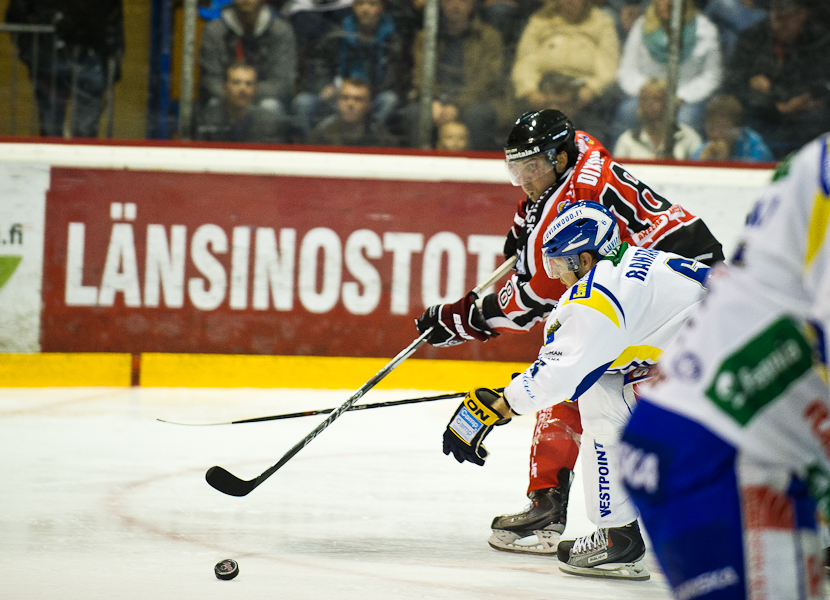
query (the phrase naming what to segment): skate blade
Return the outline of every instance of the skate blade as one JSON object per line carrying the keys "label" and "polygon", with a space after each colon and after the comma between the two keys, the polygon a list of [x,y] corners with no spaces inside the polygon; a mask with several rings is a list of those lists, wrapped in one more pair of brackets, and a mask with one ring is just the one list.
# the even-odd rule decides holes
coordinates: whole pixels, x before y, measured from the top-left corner
{"label": "skate blade", "polygon": [[599,578],[623,579],[635,581],[645,581],[650,579],[650,574],[643,560],[639,560],[631,563],[610,563],[601,565],[594,567],[579,567],[560,562],[559,569],[563,572],[574,575]]}
{"label": "skate blade", "polygon": [[560,532],[549,530],[535,530],[532,535],[521,537],[516,533],[504,530],[492,530],[488,543],[493,549],[503,551],[529,554],[548,555],[556,555],[558,545],[560,538]]}

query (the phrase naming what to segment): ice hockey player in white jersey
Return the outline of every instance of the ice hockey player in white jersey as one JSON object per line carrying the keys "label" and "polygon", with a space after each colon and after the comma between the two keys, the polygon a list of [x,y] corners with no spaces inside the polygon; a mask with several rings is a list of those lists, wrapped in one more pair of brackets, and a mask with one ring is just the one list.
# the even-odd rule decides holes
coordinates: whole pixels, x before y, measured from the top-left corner
{"label": "ice hockey player in white jersey", "polygon": [[830,492],[830,396],[827,385],[827,346],[830,329],[830,137],[826,136],[804,147],[795,157],[784,163],[749,215],[743,237],[729,268],[719,266],[712,277],[711,290],[700,309],[680,332],[660,362],[661,375],[645,392],[625,431],[621,447],[623,476],[639,509],[675,598],[718,600],[768,599],[785,600],[824,598],[824,562],[816,526],[816,505],[827,515]]}
{"label": "ice hockey player in white jersey", "polygon": [[543,240],[543,265],[549,277],[559,279],[568,288],[545,323],[543,344],[537,360],[508,384],[502,396],[484,387],[470,393],[452,418],[444,436],[444,453],[482,465],[488,453],[481,444],[493,425],[505,423],[512,416],[531,413],[561,402],[578,400],[583,427],[582,450],[584,489],[588,515],[598,528],[595,533],[572,541],[559,542],[557,553],[562,571],[580,575],[646,580],[650,575],[643,561],[645,547],[637,522],[638,514],[617,474],[616,455],[619,437],[636,403],[634,387],[657,361],[665,345],[694,310],[703,293],[709,267],[678,255],[621,244],[615,217],[606,207],[594,202],[579,202],[565,209],[550,225]]}

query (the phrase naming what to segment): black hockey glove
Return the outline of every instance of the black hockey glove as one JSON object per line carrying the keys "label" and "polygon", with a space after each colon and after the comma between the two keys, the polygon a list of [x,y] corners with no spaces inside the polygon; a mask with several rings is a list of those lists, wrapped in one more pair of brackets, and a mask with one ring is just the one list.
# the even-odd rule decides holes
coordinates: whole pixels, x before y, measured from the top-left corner
{"label": "black hockey glove", "polygon": [[426,341],[436,347],[444,347],[458,344],[475,339],[485,341],[498,335],[488,327],[480,311],[476,305],[477,296],[471,292],[455,303],[434,305],[428,308],[416,322],[417,329],[422,334],[432,326],[432,331]]}
{"label": "black hockey glove", "polygon": [[489,453],[482,444],[483,440],[489,433],[493,426],[505,424],[511,420],[492,408],[493,403],[499,399],[502,395],[489,388],[479,388],[469,393],[453,416],[446,429],[443,440],[443,451],[445,455],[452,454],[459,463],[467,461],[483,466]]}
{"label": "black hockey glove", "polygon": [[519,240],[520,234],[525,224],[525,220],[527,215],[527,207],[528,199],[520,201],[513,219],[513,224],[506,236],[503,251],[505,259],[508,260],[519,252]]}
{"label": "black hockey glove", "polygon": [[515,231],[515,227],[511,228],[506,236],[503,249],[503,253],[506,260],[508,260],[517,254],[518,250],[518,236]]}

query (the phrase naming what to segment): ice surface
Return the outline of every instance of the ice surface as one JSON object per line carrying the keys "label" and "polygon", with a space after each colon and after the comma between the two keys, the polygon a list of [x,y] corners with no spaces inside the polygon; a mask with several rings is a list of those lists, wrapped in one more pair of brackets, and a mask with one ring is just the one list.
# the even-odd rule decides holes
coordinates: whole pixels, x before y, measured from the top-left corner
{"label": "ice surface", "polygon": [[[346,413],[247,498],[228,497],[210,488],[203,478],[209,466],[220,465],[246,480],[260,474],[315,427],[325,416],[242,425],[188,427],[159,423],[156,418],[193,422],[213,422],[338,406],[354,391],[49,388],[0,390],[0,451],[3,457],[0,496],[0,546],[4,560],[0,600],[287,599],[349,600],[566,598],[570,600],[666,599],[671,595],[652,557],[647,560],[653,578],[647,582],[606,581],[565,575],[558,570],[556,558],[500,553],[486,545],[493,516],[519,510],[526,504],[527,456],[534,419],[525,416],[493,431],[486,444],[491,453],[485,468],[459,463],[441,453],[441,434],[458,401],[452,400]],[[585,515],[578,469],[565,538],[593,531]],[[212,566],[224,557],[238,560],[241,574],[232,581],[216,580]],[[423,396],[431,391],[370,391],[364,402]]]}

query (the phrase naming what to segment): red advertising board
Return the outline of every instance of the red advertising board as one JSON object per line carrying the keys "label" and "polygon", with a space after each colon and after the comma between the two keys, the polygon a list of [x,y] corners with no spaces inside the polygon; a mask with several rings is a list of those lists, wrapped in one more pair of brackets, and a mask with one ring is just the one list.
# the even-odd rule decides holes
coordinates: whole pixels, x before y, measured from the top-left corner
{"label": "red advertising board", "polygon": [[[53,168],[46,206],[43,289],[42,350],[49,352],[172,352],[384,357],[396,354],[417,336],[413,321],[429,303],[455,300],[502,262],[501,249],[520,191],[503,184],[315,178],[276,176]],[[504,335],[485,344],[471,343],[448,349],[423,348],[417,355],[423,358],[531,361],[539,350],[540,333]]]}

